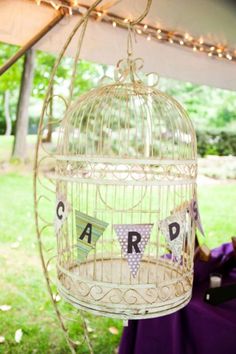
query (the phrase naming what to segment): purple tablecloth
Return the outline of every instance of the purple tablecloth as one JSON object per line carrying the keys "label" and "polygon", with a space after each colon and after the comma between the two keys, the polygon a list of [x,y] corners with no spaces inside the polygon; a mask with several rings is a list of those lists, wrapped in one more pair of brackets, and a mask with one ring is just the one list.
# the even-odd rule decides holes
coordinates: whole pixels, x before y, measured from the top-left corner
{"label": "purple tablecloth", "polygon": [[[222,264],[232,250],[232,244],[224,244],[220,247],[212,251],[212,259],[208,262],[196,261],[195,263],[193,295],[192,299],[186,307],[173,314],[159,318],[143,320],[135,320],[129,321],[129,325],[124,330],[119,349],[119,354],[222,354],[236,354],[236,299],[229,301],[217,306],[206,304],[203,300],[204,294],[209,284],[209,273],[214,272],[220,264]],[[225,277],[224,282],[229,283],[236,282],[236,270],[235,268]]]}

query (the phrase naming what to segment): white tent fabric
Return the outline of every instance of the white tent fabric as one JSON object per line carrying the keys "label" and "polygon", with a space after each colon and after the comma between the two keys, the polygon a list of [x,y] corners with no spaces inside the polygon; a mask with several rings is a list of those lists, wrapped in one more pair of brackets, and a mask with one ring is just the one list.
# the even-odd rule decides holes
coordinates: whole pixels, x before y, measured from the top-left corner
{"label": "white tent fabric", "polygon": [[[236,48],[236,6],[232,1],[208,0],[153,0],[151,10],[145,20],[147,24],[189,33],[194,36],[201,36],[213,42],[226,44],[230,47]],[[143,37],[137,35],[137,42],[134,47],[135,55],[144,59],[145,65],[145,71],[156,72],[163,76],[232,90],[236,90],[236,62],[210,58],[204,53],[194,52],[190,49],[153,40],[148,41]],[[8,43],[22,45],[36,33],[55,16],[55,11],[52,7],[43,5],[39,6],[32,0],[0,0],[0,41]],[[86,33],[81,55],[85,59],[100,63],[113,64],[126,55],[126,45],[127,31],[101,22],[91,20]],[[78,19],[76,15],[66,17],[37,44],[35,48],[54,53],[58,53],[70,32]],[[122,17],[136,17],[144,10],[146,0],[123,0],[109,10]],[[74,54],[75,45],[75,40],[66,53],[70,56]],[[89,4],[93,2],[89,0],[81,3]]]}

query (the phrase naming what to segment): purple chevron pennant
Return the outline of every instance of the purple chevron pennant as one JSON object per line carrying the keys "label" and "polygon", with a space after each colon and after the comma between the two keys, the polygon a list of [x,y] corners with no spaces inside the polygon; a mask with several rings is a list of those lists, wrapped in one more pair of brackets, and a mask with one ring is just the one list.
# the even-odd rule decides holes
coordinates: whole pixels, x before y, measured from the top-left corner
{"label": "purple chevron pennant", "polygon": [[196,199],[192,199],[190,202],[189,206],[189,210],[191,217],[194,222],[196,226],[203,236],[205,236],[205,235],[201,221],[200,212],[199,213],[198,203]]}
{"label": "purple chevron pennant", "polygon": [[121,246],[122,251],[125,258],[127,259],[130,271],[133,277],[135,277],[138,271],[140,264],[146,245],[149,241],[153,224],[115,224],[114,227],[116,233]]}
{"label": "purple chevron pennant", "polygon": [[61,194],[58,194],[57,197],[56,202],[55,223],[55,227],[56,233],[59,231],[67,218],[69,213],[71,209],[70,205],[65,196]]}

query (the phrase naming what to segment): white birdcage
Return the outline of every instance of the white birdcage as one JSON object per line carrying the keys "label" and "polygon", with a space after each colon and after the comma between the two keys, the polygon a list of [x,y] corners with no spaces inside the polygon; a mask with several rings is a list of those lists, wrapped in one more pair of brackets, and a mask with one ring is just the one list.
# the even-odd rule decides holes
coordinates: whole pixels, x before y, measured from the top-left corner
{"label": "white birdcage", "polygon": [[56,157],[57,202],[56,211],[56,230],[58,253],[57,265],[58,273],[58,290],[63,297],[74,306],[97,314],[125,319],[134,319],[156,317],[176,311],[188,303],[191,298],[195,228],[189,207],[195,197],[197,165],[196,160],[196,142],[195,133],[191,122],[183,108],[174,99],[142,81],[137,71],[141,61],[128,59],[118,64],[116,79],[113,83],[104,84],[78,98],[67,112],[60,126]]}

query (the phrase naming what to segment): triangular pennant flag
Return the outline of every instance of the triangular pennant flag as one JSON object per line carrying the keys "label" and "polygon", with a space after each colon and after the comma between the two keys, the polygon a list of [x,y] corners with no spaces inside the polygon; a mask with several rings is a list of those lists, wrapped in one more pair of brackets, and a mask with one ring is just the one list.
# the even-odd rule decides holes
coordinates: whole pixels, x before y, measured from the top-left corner
{"label": "triangular pennant flag", "polygon": [[91,250],[95,248],[95,244],[102,234],[108,225],[109,224],[96,218],[83,213],[75,209],[76,218],[76,222],[77,242],[77,249],[78,262],[82,262],[86,260],[88,254]]}
{"label": "triangular pennant flag", "polygon": [[69,203],[64,195],[58,194],[56,200],[55,220],[55,229],[57,234],[59,231],[67,218],[71,208]]}
{"label": "triangular pennant flag", "polygon": [[189,207],[190,214],[192,219],[194,222],[196,226],[203,236],[205,236],[205,234],[202,225],[201,221],[200,214],[198,206],[198,203],[196,199],[192,199],[190,202]]}
{"label": "triangular pennant flag", "polygon": [[178,260],[180,260],[182,251],[183,244],[183,240],[185,229],[186,213],[186,209],[183,210],[178,212],[173,215],[172,215],[161,221],[160,220],[159,226],[161,231],[165,237],[167,242],[168,246],[172,252],[173,256]]}
{"label": "triangular pennant flag", "polygon": [[133,277],[135,277],[139,268],[140,262],[142,258],[144,251],[146,245],[150,237],[153,224],[118,224],[113,226],[118,237],[124,256],[127,258],[130,271]]}

